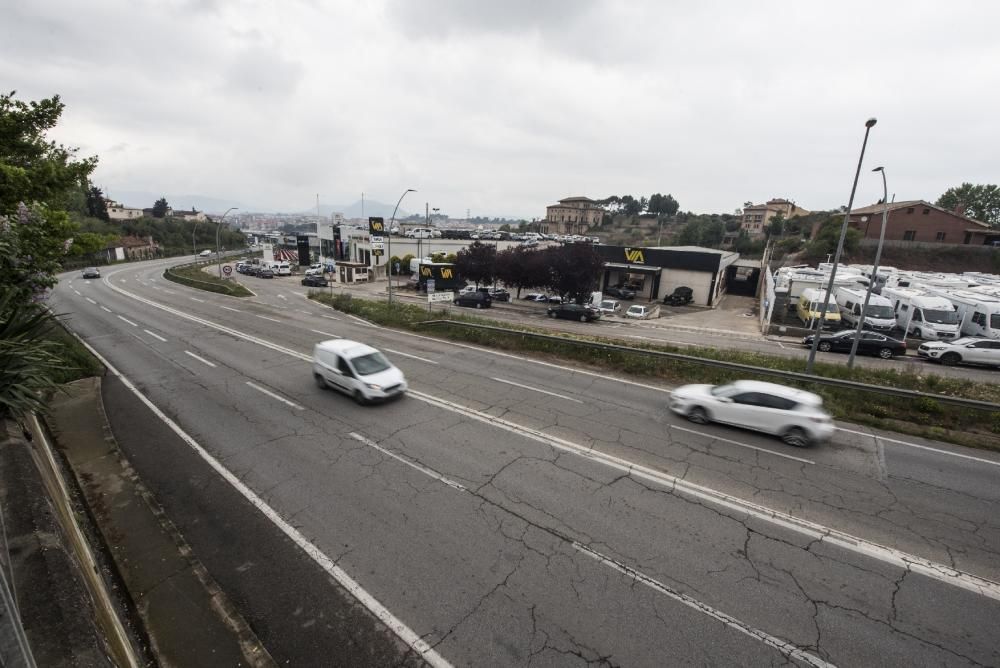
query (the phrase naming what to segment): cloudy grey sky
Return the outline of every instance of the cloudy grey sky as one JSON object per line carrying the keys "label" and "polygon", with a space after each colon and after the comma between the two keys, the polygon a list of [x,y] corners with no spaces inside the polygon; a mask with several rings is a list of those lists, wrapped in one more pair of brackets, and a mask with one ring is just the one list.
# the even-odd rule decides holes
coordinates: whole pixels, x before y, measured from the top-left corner
{"label": "cloudy grey sky", "polygon": [[846,204],[867,117],[876,116],[857,199],[863,205],[881,197],[881,181],[867,169],[883,164],[896,199],[934,199],[953,184],[1000,182],[1000,2],[772,2],[547,0],[242,0],[1,0],[0,87],[28,100],[60,93],[67,108],[55,138],[101,158],[94,180],[110,192],[135,190],[212,196],[271,210],[305,210],[316,203],[349,204],[361,197],[393,203],[405,188],[415,188],[403,208],[422,211],[426,201],[457,218],[465,215],[542,217],[546,206],[565,196],[672,193],[686,211],[723,212],[780,195],[814,210]]}

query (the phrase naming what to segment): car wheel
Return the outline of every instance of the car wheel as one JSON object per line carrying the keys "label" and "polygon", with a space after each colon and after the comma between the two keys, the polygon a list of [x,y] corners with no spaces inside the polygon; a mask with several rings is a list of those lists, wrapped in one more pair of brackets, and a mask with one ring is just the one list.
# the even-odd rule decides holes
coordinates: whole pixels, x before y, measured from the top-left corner
{"label": "car wheel", "polygon": [[690,421],[697,424],[707,424],[710,420],[707,412],[703,408],[696,406],[689,410],[686,417]]}
{"label": "car wheel", "polygon": [[792,427],[784,432],[781,437],[781,440],[788,445],[795,447],[804,447],[809,444],[809,440],[808,436],[804,430],[798,427]]}
{"label": "car wheel", "polygon": [[321,389],[327,389],[327,384],[324,377],[320,374],[316,373],[318,374],[314,374],[314,378],[317,386]]}
{"label": "car wheel", "polygon": [[479,303],[476,303],[475,306],[476,309],[481,309],[482,307],[483,306]]}
{"label": "car wheel", "polygon": [[913,336],[916,338],[923,338],[921,329],[916,327],[913,331]]}
{"label": "car wheel", "polygon": [[580,322],[587,322],[587,316],[585,315],[581,315],[580,318]]}
{"label": "car wheel", "polygon": [[454,300],[454,305],[460,305],[460,304],[459,300]]}
{"label": "car wheel", "polygon": [[825,352],[829,352],[832,347],[831,343],[825,341],[818,343],[818,350]]}
{"label": "car wheel", "polygon": [[549,312],[548,315],[552,318],[556,318],[557,316],[558,315],[554,312]]}
{"label": "car wheel", "polygon": [[353,394],[353,398],[355,402],[359,405],[365,405],[366,401],[364,396],[360,390],[355,390]]}
{"label": "car wheel", "polygon": [[956,364],[960,362],[961,358],[959,354],[952,352],[950,352],[943,355],[940,360],[943,365],[951,366]]}
{"label": "car wheel", "polygon": [[878,352],[878,356],[883,359],[889,359],[893,358],[894,354],[892,348],[881,348]]}

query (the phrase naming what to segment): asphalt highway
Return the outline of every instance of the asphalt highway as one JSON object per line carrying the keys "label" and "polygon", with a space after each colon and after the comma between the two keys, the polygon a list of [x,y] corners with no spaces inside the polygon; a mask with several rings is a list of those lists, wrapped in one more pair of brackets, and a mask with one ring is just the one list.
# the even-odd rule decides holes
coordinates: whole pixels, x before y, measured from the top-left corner
{"label": "asphalt highway", "polygon": [[[162,279],[163,261],[110,267],[100,281],[65,275],[53,295],[54,310],[123,376],[105,383],[106,410],[124,451],[172,519],[278,661],[299,665],[418,663],[465,665],[867,665],[1000,665],[1000,456],[843,423],[830,444],[795,450],[770,437],[723,427],[693,425],[667,412],[668,386],[382,328],[313,303],[295,279],[275,279],[256,297],[242,300],[193,290]],[[363,406],[314,384],[308,362],[314,343],[337,336],[365,341],[379,348],[404,371],[412,387],[407,397],[379,406]]]}

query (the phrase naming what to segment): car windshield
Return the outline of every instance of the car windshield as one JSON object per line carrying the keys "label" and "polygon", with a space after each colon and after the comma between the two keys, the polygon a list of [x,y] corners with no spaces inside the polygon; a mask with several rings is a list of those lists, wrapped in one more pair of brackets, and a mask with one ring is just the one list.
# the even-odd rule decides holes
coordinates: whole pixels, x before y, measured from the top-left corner
{"label": "car windshield", "polygon": [[947,310],[924,309],[923,314],[924,320],[927,322],[942,324],[958,324],[957,314],[954,310]]}
{"label": "car windshield", "polygon": [[354,358],[350,360],[351,364],[359,376],[368,376],[386,370],[391,366],[387,359],[379,352],[372,352],[372,353]]}
{"label": "car windshield", "polygon": [[710,394],[717,397],[720,396],[726,396],[731,393],[732,389],[733,389],[731,385],[718,385],[710,388]]}
{"label": "car windshield", "polygon": [[865,311],[866,316],[874,318],[889,319],[894,318],[894,312],[891,306],[887,305],[875,305],[869,304]]}
{"label": "car windshield", "polygon": [[601,302],[600,306],[601,308],[612,309],[614,308],[615,302],[610,300],[606,300]]}

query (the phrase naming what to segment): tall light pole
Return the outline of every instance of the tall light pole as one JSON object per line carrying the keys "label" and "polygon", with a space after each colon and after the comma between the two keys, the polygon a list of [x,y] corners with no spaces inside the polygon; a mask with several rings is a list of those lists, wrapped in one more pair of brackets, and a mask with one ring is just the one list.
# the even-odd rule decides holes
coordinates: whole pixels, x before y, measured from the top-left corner
{"label": "tall light pole", "polygon": [[820,333],[827,310],[829,299],[833,289],[837,269],[842,252],[861,168],[870,130],[877,122],[877,118],[869,118],[865,124],[866,129],[857,167],[846,212],[844,218],[837,248],[826,291],[822,296],[823,300],[821,306],[819,319],[807,363],[806,374],[812,373],[820,337]]}
{"label": "tall light pole", "polygon": [[387,259],[387,265],[388,271],[387,275],[388,279],[388,301],[391,305],[392,299],[392,273],[391,260],[392,256],[391,251],[391,230],[394,225],[395,215],[402,200],[408,192],[417,192],[413,189],[406,189],[401,195],[393,211],[389,228],[390,233],[387,236],[388,240]]}
{"label": "tall light pole", "polygon": [[219,278],[222,278],[221,258],[219,244],[221,226],[223,221],[228,213],[234,210],[238,210],[238,207],[232,207],[226,211],[220,219],[217,224],[216,251],[216,258],[218,265]]}
{"label": "tall light pole", "polygon": [[198,220],[195,220],[192,232],[192,240],[193,254],[197,257],[197,251],[195,239],[195,234],[198,222]]}
{"label": "tall light pole", "polygon": [[847,366],[852,369],[867,309],[874,285],[877,281],[880,258],[882,252],[887,221],[888,202],[886,177],[884,168],[880,165],[871,171],[880,172],[883,180],[883,203],[882,222],[879,241],[872,271],[858,323]]}

